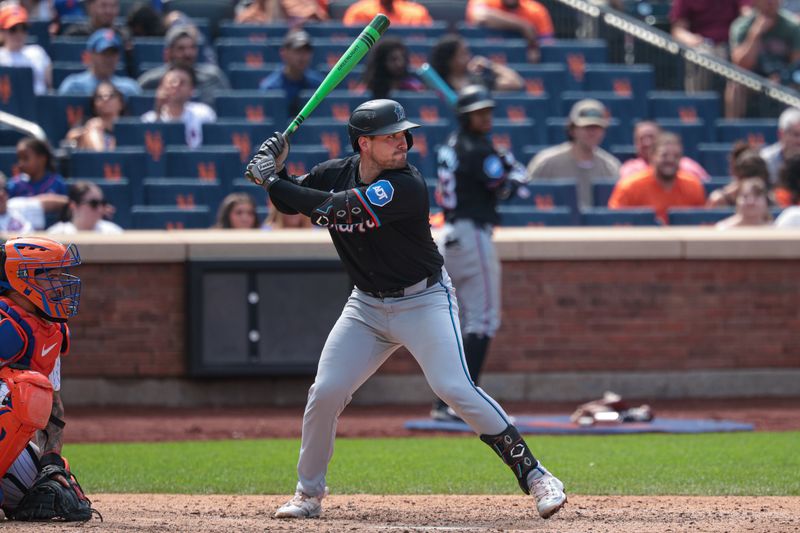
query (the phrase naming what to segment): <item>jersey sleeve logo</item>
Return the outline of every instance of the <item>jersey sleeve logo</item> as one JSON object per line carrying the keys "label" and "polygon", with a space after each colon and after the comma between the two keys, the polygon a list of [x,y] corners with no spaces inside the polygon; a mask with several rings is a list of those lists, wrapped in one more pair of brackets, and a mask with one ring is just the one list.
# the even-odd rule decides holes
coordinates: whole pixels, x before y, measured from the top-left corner
{"label": "jersey sleeve logo", "polygon": [[489,156],[484,159],[483,168],[484,172],[489,178],[494,180],[499,179],[503,176],[504,170],[503,164],[499,157],[493,154]]}
{"label": "jersey sleeve logo", "polygon": [[394,193],[393,187],[389,181],[385,180],[379,180],[368,187],[366,191],[366,195],[370,203],[379,207],[383,207],[392,201]]}

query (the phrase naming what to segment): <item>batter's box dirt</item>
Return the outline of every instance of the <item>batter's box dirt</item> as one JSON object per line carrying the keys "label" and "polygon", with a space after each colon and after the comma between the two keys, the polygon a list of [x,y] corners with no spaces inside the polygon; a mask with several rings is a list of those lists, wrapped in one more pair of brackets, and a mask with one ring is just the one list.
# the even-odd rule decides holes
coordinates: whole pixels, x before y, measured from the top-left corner
{"label": "batter's box dirt", "polygon": [[91,530],[114,532],[192,532],[199,533],[282,532],[500,532],[529,531],[643,533],[716,532],[800,532],[800,497],[605,497],[570,495],[569,503],[559,514],[546,521],[536,515],[532,500],[524,496],[402,496],[334,495],[324,500],[323,517],[309,520],[280,520],[272,518],[273,511],[286,500],[287,496],[209,496],[100,494],[92,497],[94,505],[104,516],[105,522],[94,521],[84,524],[0,524],[0,528],[17,531],[44,532]]}

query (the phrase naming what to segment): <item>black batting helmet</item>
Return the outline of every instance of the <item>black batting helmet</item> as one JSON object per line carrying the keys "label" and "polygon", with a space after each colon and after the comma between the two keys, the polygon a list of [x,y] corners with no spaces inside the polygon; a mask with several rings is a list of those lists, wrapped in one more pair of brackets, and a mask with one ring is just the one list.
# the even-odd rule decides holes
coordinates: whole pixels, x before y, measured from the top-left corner
{"label": "black batting helmet", "polygon": [[465,87],[458,92],[456,106],[456,110],[459,116],[478,110],[495,107],[495,102],[493,101],[489,92],[483,85],[473,84]]}
{"label": "black batting helmet", "polygon": [[348,134],[354,151],[359,152],[358,138],[362,136],[385,135],[404,131],[409,149],[413,146],[413,138],[409,130],[420,126],[407,120],[405,110],[398,102],[388,99],[377,99],[368,101],[358,106],[351,115],[348,124]]}

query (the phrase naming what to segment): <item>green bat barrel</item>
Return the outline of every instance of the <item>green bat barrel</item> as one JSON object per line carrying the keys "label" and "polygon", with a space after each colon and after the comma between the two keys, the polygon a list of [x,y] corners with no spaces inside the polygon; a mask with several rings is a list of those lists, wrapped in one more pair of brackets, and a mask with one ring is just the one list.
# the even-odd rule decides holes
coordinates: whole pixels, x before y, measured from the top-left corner
{"label": "green bat barrel", "polygon": [[390,24],[389,18],[382,14],[378,14],[364,29],[337,62],[310,99],[289,125],[284,132],[284,136],[290,136],[316,108],[323,99],[336,87],[367,53],[388,28]]}

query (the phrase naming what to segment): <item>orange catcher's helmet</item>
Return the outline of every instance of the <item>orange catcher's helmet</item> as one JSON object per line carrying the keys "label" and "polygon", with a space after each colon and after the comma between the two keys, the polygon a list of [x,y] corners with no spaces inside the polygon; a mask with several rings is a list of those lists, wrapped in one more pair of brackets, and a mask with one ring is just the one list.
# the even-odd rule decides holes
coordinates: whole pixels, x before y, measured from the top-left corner
{"label": "orange catcher's helmet", "polygon": [[81,282],[79,277],[69,274],[68,269],[81,264],[81,260],[75,244],[65,245],[51,239],[40,237],[18,237],[5,242],[0,248],[0,289],[13,289],[30,301],[46,319],[57,322],[65,322],[78,312],[81,288]]}

